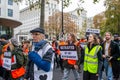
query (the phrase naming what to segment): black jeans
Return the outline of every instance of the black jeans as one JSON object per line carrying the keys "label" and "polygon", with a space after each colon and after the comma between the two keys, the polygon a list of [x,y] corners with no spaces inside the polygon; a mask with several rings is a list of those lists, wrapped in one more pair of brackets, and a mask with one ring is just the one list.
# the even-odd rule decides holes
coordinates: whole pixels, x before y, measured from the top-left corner
{"label": "black jeans", "polygon": [[120,66],[120,61],[114,60],[113,59],[112,64],[113,76],[114,78],[118,79],[119,78],[120,68],[119,70]]}
{"label": "black jeans", "polygon": [[8,79],[10,72],[6,70],[6,69],[1,66],[0,67],[0,75],[3,79],[8,80]]}
{"label": "black jeans", "polygon": [[55,53],[55,59],[54,66],[56,62],[57,66],[56,64],[57,69],[59,66],[59,58],[57,53]]}
{"label": "black jeans", "polygon": [[83,80],[98,80],[98,76],[96,76],[96,74],[91,73],[87,71],[84,71],[83,74]]}

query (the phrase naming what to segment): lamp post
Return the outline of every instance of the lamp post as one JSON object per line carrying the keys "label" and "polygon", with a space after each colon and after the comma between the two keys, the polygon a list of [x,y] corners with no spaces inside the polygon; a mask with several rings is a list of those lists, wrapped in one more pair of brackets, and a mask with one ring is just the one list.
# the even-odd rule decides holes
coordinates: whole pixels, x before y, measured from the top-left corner
{"label": "lamp post", "polygon": [[61,29],[62,35],[63,38],[64,31],[63,27],[64,29],[63,24],[63,0],[62,1],[62,20],[61,18],[62,22],[61,28],[63,29]]}

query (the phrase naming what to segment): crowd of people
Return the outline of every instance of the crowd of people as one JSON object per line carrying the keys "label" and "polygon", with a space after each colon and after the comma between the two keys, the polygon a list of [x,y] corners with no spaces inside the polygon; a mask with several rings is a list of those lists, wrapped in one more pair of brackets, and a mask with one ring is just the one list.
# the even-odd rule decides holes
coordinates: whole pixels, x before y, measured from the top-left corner
{"label": "crowd of people", "polygon": [[[83,70],[83,79],[81,80],[103,80],[103,72],[107,73],[106,74],[106,76],[105,80],[119,80],[120,68],[119,70],[120,64],[120,38],[119,34],[114,34],[114,37],[110,32],[106,32],[103,38],[95,34],[90,34],[87,39],[83,39],[77,40],[75,35],[71,33],[67,35],[67,40],[63,40],[63,37],[60,41],[57,41],[55,37],[53,40],[52,45],[56,44],[56,48],[54,45],[55,54],[56,53],[55,55],[59,57],[57,57],[56,56],[55,61],[58,68],[59,65],[62,71],[63,71],[63,75],[62,80],[69,80],[70,69],[71,70],[72,70],[75,77],[75,80],[80,80],[80,75],[79,75],[81,71],[82,69]],[[75,45],[77,49],[76,51],[77,51],[78,56],[78,60],[64,59],[65,58],[61,59],[60,55],[61,55],[59,52],[59,56],[58,55],[59,47],[57,46],[61,46],[61,40],[62,40],[63,45]],[[83,65],[83,69],[79,66]]]}
{"label": "crowd of people", "polygon": [[[62,73],[63,73],[63,78],[62,76],[61,80],[69,80],[69,75],[71,70],[72,71],[74,75],[75,80],[80,80],[80,74],[83,74],[83,79],[81,80],[103,80],[103,72],[105,72],[106,76],[106,80],[119,80],[120,68],[120,38],[119,34],[114,34],[114,36],[109,32],[105,33],[103,38],[95,34],[89,34],[89,36],[85,39],[80,39],[79,41],[73,33],[69,33],[66,38],[66,41],[64,38],[60,38],[60,40],[57,40],[56,37],[53,37],[52,42],[51,44],[49,41],[45,40],[45,33],[43,29],[39,28],[34,29],[30,31],[32,37],[32,41],[26,40],[24,40],[20,46],[15,38],[13,38],[9,39],[7,35],[1,35],[0,38],[0,80],[53,80],[53,69],[58,68],[60,68]],[[74,56],[74,52],[77,58],[74,58],[76,59],[60,57],[64,54],[63,53],[67,54],[68,50],[70,55],[71,52]],[[62,46],[71,46],[76,50],[72,51],[71,49],[67,49],[63,51],[59,48]],[[80,66],[83,65],[83,67]]]}

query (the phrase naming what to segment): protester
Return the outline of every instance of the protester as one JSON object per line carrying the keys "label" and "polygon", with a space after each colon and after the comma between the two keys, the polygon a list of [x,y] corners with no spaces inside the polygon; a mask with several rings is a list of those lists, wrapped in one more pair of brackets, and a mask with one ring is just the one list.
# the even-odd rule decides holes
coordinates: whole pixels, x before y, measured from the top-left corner
{"label": "protester", "polygon": [[56,63],[57,64],[56,68],[59,68],[60,64],[59,63],[60,57],[59,56],[60,52],[59,51],[59,47],[58,43],[55,36],[54,38],[53,36],[52,41],[52,47],[55,52],[55,58],[54,67]]}
{"label": "protester", "polygon": [[[99,68],[99,73],[98,80],[102,80],[103,79],[102,75],[104,70],[104,67],[103,62],[101,62],[101,66]],[[99,45],[103,46],[102,45],[103,43],[103,40],[101,36],[98,36],[98,41]]]}
{"label": "protester", "polygon": [[23,52],[25,55],[28,55],[28,53],[30,49],[30,41],[28,40],[26,40],[22,42],[22,46]]}
{"label": "protester", "polygon": [[115,34],[114,34],[113,38],[114,36],[114,40],[118,45],[120,49],[120,35],[117,33]]}
{"label": "protester", "polygon": [[83,71],[84,69],[83,76],[83,80],[98,80],[99,68],[101,66],[102,60],[102,50],[100,49],[102,49],[98,42],[97,37],[95,34],[90,34],[88,38],[88,43],[86,47],[85,45],[85,51],[84,60],[84,64]]}
{"label": "protester", "polygon": [[113,74],[115,78],[115,80],[117,80],[116,73],[117,72],[115,72],[117,68],[116,66],[117,62],[116,64],[117,60],[118,56],[119,58],[119,48],[117,44],[115,43],[117,42],[112,41],[112,36],[111,32],[106,32],[105,35],[105,41],[102,46],[103,48],[103,52],[102,50],[104,61],[104,67],[106,72],[107,78],[106,80],[113,80]]}
{"label": "protester", "polygon": [[[116,65],[112,67],[114,68],[113,71],[113,75],[115,80],[118,80],[120,72],[120,68],[119,70],[120,66],[120,47],[119,50],[119,54],[118,52],[119,56],[115,62],[114,65]],[[119,46],[120,46],[119,35],[117,32],[115,35],[114,33],[114,40],[118,45]]]}
{"label": "protester", "polygon": [[[62,73],[64,69],[63,64],[63,59],[61,57],[61,52],[60,54],[60,58],[59,62]],[[66,43],[64,39],[62,37],[59,41],[59,46],[66,45]]]}
{"label": "protester", "polygon": [[4,57],[3,47],[7,44],[8,44],[9,41],[7,40],[9,39],[8,36],[9,35],[4,34],[0,36],[0,75],[3,79],[7,80],[8,78],[8,74],[4,74],[8,72],[7,71],[6,69],[2,67],[3,63],[3,55]]}
{"label": "protester", "polygon": [[7,42],[2,48],[2,53],[3,55],[2,62],[3,60],[2,65],[4,71],[2,72],[3,76],[4,79],[7,80],[19,80],[23,79],[23,75],[25,74],[25,70],[24,65],[26,64],[24,64],[26,60],[24,58],[23,52],[21,48],[20,49],[18,43],[16,39],[13,38],[8,41]]}
{"label": "protester", "polygon": [[27,66],[27,70],[25,76],[25,80],[27,79],[34,80],[52,80],[53,74],[53,64],[54,54],[52,48],[48,42],[43,39],[45,38],[44,35],[45,34],[43,29],[41,28],[36,28],[30,31],[30,32],[32,36],[33,40],[32,47],[32,49],[28,54],[29,61]]}
{"label": "protester", "polygon": [[70,45],[75,45],[75,46],[77,49],[77,52],[78,60],[67,59],[63,59],[63,63],[64,69],[62,80],[69,80],[69,75],[71,70],[72,70],[75,78],[75,80],[80,80],[80,76],[78,72],[80,61],[79,62],[80,58],[79,54],[80,56],[80,51],[79,50],[81,49],[78,49],[79,47],[77,45],[78,42],[75,35],[71,33],[70,33],[67,38],[67,43],[65,44]]}
{"label": "protester", "polygon": [[66,40],[65,42],[64,38],[61,38],[59,41],[59,46],[62,45],[66,45]]}

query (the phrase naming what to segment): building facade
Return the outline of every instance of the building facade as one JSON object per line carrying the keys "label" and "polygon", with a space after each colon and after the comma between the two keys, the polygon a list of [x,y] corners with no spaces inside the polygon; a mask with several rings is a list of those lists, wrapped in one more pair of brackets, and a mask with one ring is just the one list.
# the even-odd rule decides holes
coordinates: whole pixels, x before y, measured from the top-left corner
{"label": "building facade", "polygon": [[87,28],[93,28],[94,27],[93,18],[94,17],[90,17],[88,18],[87,19]]}
{"label": "building facade", "polygon": [[69,12],[69,14],[70,14],[72,19],[74,20],[72,21],[76,21],[75,22],[78,26],[79,31],[83,26],[85,22],[87,19],[87,11],[83,10],[82,12],[81,10],[79,15],[77,11],[79,10],[78,9],[74,9],[76,10]]}
{"label": "building facade", "polygon": [[19,20],[19,5],[12,0],[0,0],[0,35],[5,34],[10,34],[12,37],[13,33],[13,28],[14,28],[22,24]]}
{"label": "building facade", "polygon": [[[35,28],[39,27],[40,23],[40,8],[37,7],[39,6],[35,6],[35,7],[31,9],[28,7],[25,8],[20,11],[20,21],[24,24],[14,29],[15,35],[16,37],[17,35],[18,39],[19,42],[25,39],[30,39],[31,36],[30,35],[29,31]],[[57,2],[53,0],[49,0],[49,3],[45,4],[45,21],[48,21],[48,17],[52,15],[55,11],[59,9],[58,3]]]}
{"label": "building facade", "polygon": [[84,28],[86,23],[87,25],[86,19],[87,21],[87,11],[84,10],[80,11],[79,15],[78,12],[79,9],[76,9],[68,13],[70,14],[72,19],[78,27],[77,28],[77,37],[80,38],[82,34],[80,33],[84,31],[81,30],[83,30],[83,26]]}

